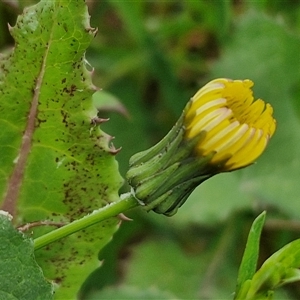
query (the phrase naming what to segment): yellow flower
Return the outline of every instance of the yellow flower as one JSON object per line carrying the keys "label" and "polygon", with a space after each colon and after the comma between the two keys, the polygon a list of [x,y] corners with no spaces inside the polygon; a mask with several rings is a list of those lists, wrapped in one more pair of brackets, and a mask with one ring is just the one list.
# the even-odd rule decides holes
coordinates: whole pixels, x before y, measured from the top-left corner
{"label": "yellow flower", "polygon": [[251,88],[254,84],[249,80],[242,80],[217,79],[210,82],[198,91],[186,106],[181,116],[175,125],[163,139],[151,148],[133,155],[130,160],[130,167],[126,175],[128,182],[131,187],[131,193],[146,209],[170,216],[174,215],[187,199],[194,189],[200,184],[211,177],[219,173],[235,170],[246,166],[252,163],[262,154],[275,130],[276,122],[272,116],[273,110],[271,106],[260,99],[254,101]]}
{"label": "yellow flower", "polygon": [[215,153],[211,160],[211,164],[218,165],[219,163],[223,164],[219,171],[230,171],[244,167],[252,163],[262,154],[275,130],[276,126],[276,122],[272,116],[273,110],[271,106],[260,99],[254,100],[251,89],[253,82],[249,80],[233,80],[220,78],[222,79],[216,79],[208,83],[195,94],[187,108],[184,123],[186,130],[185,136],[190,139],[204,132],[204,136],[198,143],[195,149],[197,156],[207,156],[208,154]]}

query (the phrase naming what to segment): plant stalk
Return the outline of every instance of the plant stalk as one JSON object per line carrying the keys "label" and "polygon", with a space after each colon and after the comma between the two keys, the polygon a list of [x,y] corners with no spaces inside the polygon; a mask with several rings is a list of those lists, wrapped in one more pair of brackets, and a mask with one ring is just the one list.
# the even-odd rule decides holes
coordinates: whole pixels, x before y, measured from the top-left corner
{"label": "plant stalk", "polygon": [[54,230],[46,234],[39,237],[34,240],[34,249],[37,250],[53,242],[68,236],[78,231],[86,228],[109,218],[114,217],[130,209],[140,205],[136,198],[134,198],[132,194],[129,193],[121,196],[124,196],[119,201],[111,203],[105,206],[80,219],[74,221],[64,226]]}

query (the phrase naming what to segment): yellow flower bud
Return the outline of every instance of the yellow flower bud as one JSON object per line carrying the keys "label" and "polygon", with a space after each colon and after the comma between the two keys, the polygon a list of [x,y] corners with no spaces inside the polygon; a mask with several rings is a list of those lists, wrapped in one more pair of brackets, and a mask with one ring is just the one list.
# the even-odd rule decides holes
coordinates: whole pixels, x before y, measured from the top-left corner
{"label": "yellow flower bud", "polygon": [[273,110],[271,106],[260,99],[254,101],[251,88],[254,84],[249,80],[242,80],[217,79],[210,82],[198,91],[187,104],[180,118],[168,134],[157,144],[149,149],[131,156],[129,170],[126,176],[132,189],[131,193],[147,209],[170,216],[175,214],[180,206],[184,203],[193,190],[204,181],[216,174],[234,170],[244,167],[252,163],[262,154],[275,130],[276,122],[272,116]]}
{"label": "yellow flower bud", "polygon": [[205,132],[205,137],[196,145],[195,150],[199,156],[205,156],[212,152],[216,152],[211,161],[212,165],[227,160],[220,171],[228,171],[244,167],[252,163],[262,154],[275,130],[276,122],[272,116],[273,110],[270,104],[265,104],[263,100],[259,99],[254,101],[251,88],[253,86],[253,82],[249,80],[242,80],[216,79],[207,84],[197,92],[191,100],[191,104],[188,108],[185,117],[184,124],[186,128],[186,132],[185,137],[189,139],[195,137],[201,132]]}

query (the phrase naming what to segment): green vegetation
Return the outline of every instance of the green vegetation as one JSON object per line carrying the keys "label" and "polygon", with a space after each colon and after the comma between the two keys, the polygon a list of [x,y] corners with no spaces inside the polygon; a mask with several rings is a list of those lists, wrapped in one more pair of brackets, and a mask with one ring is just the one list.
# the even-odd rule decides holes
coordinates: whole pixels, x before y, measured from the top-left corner
{"label": "green vegetation", "polygon": [[[38,1],[0,1],[0,187],[2,208],[14,216],[12,224],[25,232],[24,236],[15,230],[5,216],[0,216],[0,269],[15,271],[15,281],[7,281],[7,272],[0,271],[0,299],[51,299],[52,289],[41,275],[40,266],[46,279],[55,281],[55,299],[74,299],[76,294],[81,299],[242,299],[300,299],[299,284],[290,283],[299,280],[300,192],[300,85],[300,1],[294,1],[136,1],[88,1],[89,20],[86,6],[83,1],[44,0],[26,9]],[[120,221],[124,216],[110,218],[36,251],[33,259],[33,239],[119,199],[119,193],[128,192],[128,186],[122,181],[128,169],[128,161],[132,155],[153,145],[167,133],[180,115],[187,101],[207,82],[218,77],[254,80],[254,96],[272,104],[277,122],[277,129],[265,152],[253,166],[236,172],[218,175],[200,185],[174,216],[170,218],[137,208],[124,213],[134,221]],[[101,130],[93,119],[98,112],[98,118],[111,119],[100,124]],[[24,298],[26,288],[37,294]],[[30,144],[23,138],[24,132],[30,133]],[[19,185],[10,184],[13,176],[18,179]],[[34,112],[34,118],[28,118],[29,110]],[[11,266],[4,258],[12,258]],[[20,172],[13,175],[18,165]],[[104,90],[95,92],[95,86]]]}

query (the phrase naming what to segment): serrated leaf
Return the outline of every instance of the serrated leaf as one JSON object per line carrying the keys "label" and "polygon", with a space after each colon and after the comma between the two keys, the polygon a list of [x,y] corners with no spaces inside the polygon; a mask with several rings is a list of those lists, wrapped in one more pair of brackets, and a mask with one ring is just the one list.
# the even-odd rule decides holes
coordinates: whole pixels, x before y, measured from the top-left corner
{"label": "serrated leaf", "polygon": [[49,300],[53,298],[53,288],[49,282],[47,282],[43,275],[41,268],[37,264],[34,257],[34,252],[33,241],[18,231],[14,229],[7,215],[4,215],[2,211],[0,214],[0,299],[11,300]]}
{"label": "serrated leaf", "polygon": [[[89,18],[84,0],[44,0],[36,5],[25,9],[23,14],[18,18],[17,23],[10,31],[15,40],[15,47],[10,55],[2,58],[0,66],[0,109],[1,113],[0,124],[1,129],[0,138],[0,193],[4,196],[2,208],[14,215],[19,224],[48,220],[62,225],[87,214],[109,202],[116,201],[122,181],[114,155],[116,151],[110,143],[111,137],[103,133],[91,121],[97,114],[97,110],[92,105],[92,95],[95,90],[91,80],[91,74],[87,69],[84,54],[96,31],[89,24]],[[118,227],[118,219],[114,218],[103,222],[38,251],[36,255],[39,263],[43,268],[47,278],[54,280],[60,288],[56,293],[56,299],[72,299],[82,283],[90,272],[99,265],[97,253],[111,238]],[[33,229],[33,237],[40,236],[54,227]]]}
{"label": "serrated leaf", "polygon": [[244,299],[239,297],[240,290],[242,286],[246,281],[251,279],[255,273],[257,267],[257,263],[259,254],[259,248],[260,238],[263,227],[265,220],[266,213],[263,212],[255,219],[251,227],[248,237],[244,253],[240,267],[238,275],[236,291],[236,299]]}

